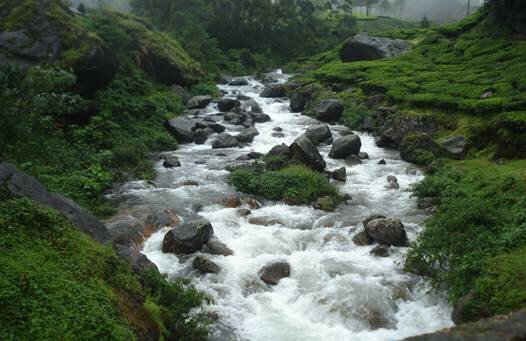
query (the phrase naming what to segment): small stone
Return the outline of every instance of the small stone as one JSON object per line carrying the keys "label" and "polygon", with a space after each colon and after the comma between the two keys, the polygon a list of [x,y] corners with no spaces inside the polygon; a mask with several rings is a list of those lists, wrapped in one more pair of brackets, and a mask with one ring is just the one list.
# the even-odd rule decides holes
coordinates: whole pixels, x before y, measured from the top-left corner
{"label": "small stone", "polygon": [[344,167],[342,167],[336,170],[331,173],[331,177],[335,180],[345,182],[346,180],[347,175],[346,168]]}
{"label": "small stone", "polygon": [[370,251],[370,255],[371,254],[378,257],[383,257],[383,258],[391,256],[390,255],[389,249],[390,250],[389,246],[387,246],[382,244],[377,246]]}
{"label": "small stone", "polygon": [[238,210],[237,211],[238,215],[240,215],[242,217],[246,217],[250,215],[252,214],[250,213],[252,213],[250,209],[240,209]]}
{"label": "small stone", "polygon": [[219,273],[222,269],[216,264],[206,257],[202,256],[196,256],[193,262],[193,267],[204,273]]}
{"label": "small stone", "polygon": [[381,159],[378,163],[380,165],[386,165],[387,163],[385,159]]}
{"label": "small stone", "polygon": [[199,186],[199,183],[197,181],[191,180],[190,180],[183,182],[182,186]]}
{"label": "small stone", "polygon": [[286,262],[277,262],[268,264],[261,269],[259,273],[261,280],[267,284],[272,285],[277,285],[281,279],[285,278],[290,276],[291,270],[290,265]]}

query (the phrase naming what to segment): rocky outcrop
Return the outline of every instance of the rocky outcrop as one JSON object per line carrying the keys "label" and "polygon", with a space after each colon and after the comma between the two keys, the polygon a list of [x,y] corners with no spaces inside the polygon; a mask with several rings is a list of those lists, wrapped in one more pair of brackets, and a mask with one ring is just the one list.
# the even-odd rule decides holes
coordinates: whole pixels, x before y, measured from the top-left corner
{"label": "rocky outcrop", "polygon": [[106,227],[111,237],[111,243],[116,245],[117,244],[127,246],[132,246],[138,249],[140,244],[144,241],[143,230],[144,232],[144,224],[134,217],[125,215],[126,216],[119,216],[113,217],[110,221],[106,222]]}
{"label": "rocky outcrop", "polygon": [[503,341],[526,340],[526,310],[522,310],[505,316],[497,316],[490,319],[486,319],[475,322],[463,324],[450,329],[438,331],[434,333],[407,338],[405,341],[471,341],[480,340]]}
{"label": "rocky outcrop", "polygon": [[213,97],[206,95],[203,96],[197,96],[190,98],[187,104],[188,109],[192,110],[193,109],[203,109],[207,107],[211,102]]}
{"label": "rocky outcrop", "polygon": [[399,219],[385,218],[380,218],[369,221],[364,225],[366,233],[370,238],[379,243],[390,246],[406,247],[409,245],[407,237],[403,223]]}
{"label": "rocky outcrop", "polygon": [[237,147],[239,146],[239,142],[236,138],[231,135],[227,133],[222,133],[221,135],[220,133],[212,143],[212,148],[215,149],[232,148]]}
{"label": "rocky outcrop", "polygon": [[55,210],[67,217],[78,230],[87,234],[94,239],[102,243],[109,243],[111,238],[104,224],[98,220],[95,216],[81,207],[71,200],[58,194],[49,192],[45,187],[32,177],[18,170],[11,164],[4,162],[0,162],[0,189],[4,192],[13,197],[28,197],[36,202]]}
{"label": "rocky outcrop", "polygon": [[332,99],[327,99],[329,100],[324,100],[319,103],[314,109],[313,113],[315,118],[323,122],[327,122],[329,123],[338,121],[343,113],[344,107],[342,102],[338,100]]}
{"label": "rocky outcrop", "polygon": [[434,117],[429,115],[414,115],[410,116],[399,113],[393,115],[386,119],[379,136],[376,142],[379,147],[398,148],[405,136],[411,133],[425,133],[429,135],[435,134],[438,130],[438,125]]}
{"label": "rocky outcrop", "polygon": [[422,165],[426,165],[433,160],[429,158],[449,157],[450,155],[448,151],[437,143],[428,135],[424,133],[416,133],[405,136],[400,146],[400,155],[403,160],[409,162]]}
{"label": "rocky outcrop", "polygon": [[178,142],[183,143],[190,143],[194,141],[194,128],[196,124],[196,120],[186,116],[180,116],[172,119],[166,122],[166,126],[169,132],[176,138]]}
{"label": "rocky outcrop", "polygon": [[526,36],[526,3],[522,0],[490,0],[488,2],[491,16],[497,25],[503,25],[508,27],[506,28],[510,28],[515,32]]}
{"label": "rocky outcrop", "polygon": [[203,220],[198,220],[179,225],[169,231],[166,234],[163,241],[162,251],[165,253],[184,254],[191,254],[200,250],[206,244],[213,234],[213,228],[209,221]]}
{"label": "rocky outcrop", "polygon": [[352,134],[351,135],[347,135],[339,138],[335,140],[329,154],[329,157],[335,159],[344,159],[352,155],[358,156],[362,145],[360,137],[356,135]]}
{"label": "rocky outcrop", "polygon": [[398,39],[394,39],[370,36],[365,33],[360,33],[345,42],[344,43],[340,51],[340,59],[344,62],[351,62],[373,60],[387,58],[391,58],[402,54],[408,51],[410,47],[406,41]]}
{"label": "rocky outcrop", "polygon": [[266,98],[277,98],[286,97],[286,88],[284,84],[268,84],[270,85],[266,85],[261,94],[261,97]]}
{"label": "rocky outcrop", "polygon": [[290,276],[291,270],[290,265],[286,262],[275,262],[266,265],[260,270],[259,275],[262,281],[270,285],[277,285],[281,279],[285,278]]}
{"label": "rocky outcrop", "polygon": [[229,98],[222,98],[217,103],[219,111],[223,112],[227,112],[232,110],[237,107],[241,106],[241,102],[237,100]]}
{"label": "rocky outcrop", "polygon": [[317,171],[321,172],[325,169],[326,165],[325,161],[320,154],[316,147],[305,135],[302,135],[294,141],[289,148],[292,158],[308,166]]}
{"label": "rocky outcrop", "polygon": [[316,124],[308,127],[305,133],[305,135],[313,144],[317,145],[321,143],[332,144],[332,134],[329,127],[325,124]]}
{"label": "rocky outcrop", "polygon": [[444,147],[450,154],[450,155],[456,159],[463,159],[466,157],[469,147],[468,142],[464,136],[454,136],[452,137],[443,139],[439,141],[440,145]]}

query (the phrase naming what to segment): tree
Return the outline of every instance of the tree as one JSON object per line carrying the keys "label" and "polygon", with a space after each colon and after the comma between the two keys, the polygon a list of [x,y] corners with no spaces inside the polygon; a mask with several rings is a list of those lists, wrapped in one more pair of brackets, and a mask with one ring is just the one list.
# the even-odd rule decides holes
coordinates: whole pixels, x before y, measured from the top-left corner
{"label": "tree", "polygon": [[469,16],[471,11],[471,0],[467,0],[467,16]]}
{"label": "tree", "polygon": [[426,15],[424,15],[421,21],[420,26],[422,28],[429,28],[431,26],[429,21]]}
{"label": "tree", "polygon": [[82,3],[80,3],[78,7],[78,11],[83,14],[87,13],[86,12],[86,9],[84,4]]}

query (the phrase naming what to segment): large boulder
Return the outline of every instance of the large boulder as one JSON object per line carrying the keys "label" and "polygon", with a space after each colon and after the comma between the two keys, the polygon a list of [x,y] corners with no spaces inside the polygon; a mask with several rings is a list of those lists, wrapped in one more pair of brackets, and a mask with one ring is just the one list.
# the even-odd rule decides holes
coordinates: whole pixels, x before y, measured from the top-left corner
{"label": "large boulder", "polygon": [[379,147],[398,148],[405,136],[411,133],[425,133],[429,135],[435,134],[438,130],[438,125],[435,118],[429,115],[412,115],[410,116],[398,113],[400,114],[393,114],[388,118],[386,119],[379,136],[377,140],[377,144]]}
{"label": "large boulder", "polygon": [[387,218],[380,218],[368,222],[365,226],[365,230],[368,236],[375,241],[382,244],[390,246],[407,247],[409,244],[404,225],[401,221],[397,219]]}
{"label": "large boulder", "polygon": [[271,121],[271,117],[269,115],[262,113],[251,113],[251,116],[254,122],[257,123],[263,123]]}
{"label": "large boulder", "polygon": [[267,157],[271,156],[272,157],[280,157],[285,159],[289,159],[291,154],[290,149],[286,144],[282,143],[282,144],[274,146],[266,155]]}
{"label": "large boulder", "polygon": [[442,145],[455,159],[464,159],[467,154],[469,146],[468,142],[464,136],[454,136],[452,137],[443,139],[438,142]]}
{"label": "large boulder", "polygon": [[290,265],[286,262],[275,262],[266,265],[260,270],[259,275],[262,281],[268,284],[273,285],[277,285],[281,279],[285,278],[290,276],[291,270]]}
{"label": "large boulder", "polygon": [[332,143],[332,134],[329,128],[326,124],[317,124],[309,126],[305,133],[306,137],[312,142],[316,145],[317,145],[323,142],[328,144]]}
{"label": "large boulder", "polygon": [[203,144],[206,142],[210,135],[214,134],[214,130],[213,129],[208,127],[209,128],[200,128],[195,130],[194,133],[194,139],[196,144]]}
{"label": "large boulder", "polygon": [[172,119],[166,122],[166,126],[169,132],[176,138],[178,142],[183,143],[190,143],[194,141],[194,128],[196,124],[196,120],[186,116],[180,116]]}
{"label": "large boulder", "polygon": [[212,97],[208,95],[203,95],[205,96],[197,96],[193,97],[188,100],[187,105],[188,109],[192,110],[193,109],[203,109],[207,107],[211,102],[212,101]]}
{"label": "large boulder", "polygon": [[98,220],[95,216],[81,207],[71,200],[58,194],[49,192],[43,185],[33,178],[18,170],[11,164],[4,162],[0,162],[0,188],[3,195],[6,194],[13,197],[27,197],[38,203],[53,209],[67,217],[78,230],[87,234],[94,239],[103,243],[109,243],[111,238],[104,224]]}
{"label": "large boulder", "polygon": [[259,114],[263,113],[263,112],[261,108],[257,102],[253,99],[252,98],[248,100],[247,100],[244,102],[242,104],[243,109],[247,110],[247,111],[255,114]]}
{"label": "large boulder", "polygon": [[194,268],[204,273],[219,273],[222,269],[215,263],[208,258],[200,255],[194,258],[193,265]]}
{"label": "large boulder", "polygon": [[323,122],[337,122],[340,118],[343,113],[344,109],[343,103],[339,100],[331,99],[327,99],[329,100],[324,100],[319,103],[314,109],[314,117],[319,120]]}
{"label": "large boulder", "polygon": [[137,219],[131,216],[116,216],[106,223],[106,227],[111,237],[111,243],[115,245],[115,244],[138,247],[144,240],[143,232],[144,230],[144,225]]}
{"label": "large boulder", "polygon": [[223,112],[227,112],[232,110],[237,107],[241,106],[241,104],[239,100],[228,98],[222,98],[217,103],[219,111]]}
{"label": "large boulder", "polygon": [[362,145],[360,137],[354,134],[350,134],[352,135],[347,135],[339,138],[335,140],[328,156],[334,159],[344,159],[352,155],[357,156],[360,152],[361,147]]}
{"label": "large boulder", "polygon": [[307,103],[310,101],[312,96],[309,92],[301,91],[293,94],[290,99],[290,110],[294,113],[299,113],[304,111]]}
{"label": "large boulder", "polygon": [[234,252],[225,244],[216,237],[212,235],[203,248],[203,252],[204,252],[215,255],[219,255],[228,256],[233,255]]}
{"label": "large boulder", "polygon": [[206,244],[213,234],[213,228],[209,221],[203,220],[199,220],[179,225],[166,233],[163,242],[162,250],[164,253],[185,254],[191,254],[200,250]]}
{"label": "large boulder", "polygon": [[403,160],[409,162],[422,165],[426,165],[432,161],[433,158],[446,157],[450,156],[449,152],[443,147],[437,143],[428,135],[424,133],[407,134],[400,145],[400,155]]}
{"label": "large boulder", "polygon": [[158,271],[156,265],[149,260],[145,255],[135,248],[123,245],[117,244],[115,247],[119,257],[128,262],[131,266],[133,271],[139,274],[146,273],[150,271]]}
{"label": "large boulder", "polygon": [[360,33],[345,42],[344,43],[340,51],[340,59],[344,62],[351,62],[372,60],[395,57],[408,51],[410,47],[406,41],[398,39],[393,39],[370,36],[365,33]]}
{"label": "large boulder", "polygon": [[277,98],[286,97],[286,88],[284,84],[269,84],[267,85],[266,85],[261,94],[261,97],[266,98]]}
{"label": "large boulder", "polygon": [[145,238],[149,238],[152,234],[165,227],[175,227],[181,223],[181,219],[176,213],[169,209],[164,209],[152,213],[148,215],[146,219],[143,233]]}
{"label": "large boulder", "polygon": [[289,148],[292,158],[308,166],[317,171],[321,172],[326,168],[326,163],[320,154],[316,147],[305,135],[302,135],[293,142]]}
{"label": "large boulder", "polygon": [[220,133],[212,143],[212,147],[213,149],[232,148],[237,147],[239,146],[239,142],[236,138],[231,135],[227,133],[222,133],[221,135]]}
{"label": "large boulder", "polygon": [[240,142],[244,143],[248,143],[252,142],[257,135],[259,135],[259,133],[256,128],[252,127],[250,127],[241,131],[236,137],[236,139]]}

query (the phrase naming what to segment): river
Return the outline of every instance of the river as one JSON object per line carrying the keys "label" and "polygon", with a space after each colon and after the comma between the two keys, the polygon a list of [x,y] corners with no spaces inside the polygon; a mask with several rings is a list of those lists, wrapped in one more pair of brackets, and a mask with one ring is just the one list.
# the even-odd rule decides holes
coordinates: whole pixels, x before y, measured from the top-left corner
{"label": "river", "polygon": [[[183,167],[165,169],[160,161],[157,166],[156,188],[141,182],[135,182],[122,187],[121,211],[145,211],[167,207],[188,216],[198,214],[211,222],[216,236],[235,252],[233,256],[208,256],[223,269],[219,274],[202,275],[192,268],[192,255],[179,259],[174,255],[161,253],[162,241],[167,229],[160,230],[145,242],[143,253],[171,278],[181,276],[190,277],[196,287],[209,295],[215,302],[206,308],[220,317],[212,327],[212,340],[395,340],[452,326],[451,311],[444,296],[431,291],[428,281],[403,271],[404,248],[391,248],[391,257],[385,258],[372,256],[369,252],[375,246],[356,246],[351,238],[362,229],[361,221],[370,214],[379,213],[403,220],[410,241],[415,239],[427,215],[416,207],[416,201],[407,190],[410,185],[421,180],[424,176],[401,159],[398,152],[379,148],[375,145],[373,136],[357,132],[362,141],[362,150],[370,156],[361,165],[349,166],[343,161],[328,158],[330,146],[323,146],[319,149],[330,171],[346,165],[347,183],[335,183],[342,193],[349,193],[354,198],[331,214],[305,206],[290,206],[277,202],[265,202],[261,209],[253,210],[252,215],[276,218],[283,223],[270,226],[252,225],[233,208],[225,208],[221,203],[224,198],[238,194],[227,182],[229,172],[224,169],[226,165],[251,151],[266,153],[276,144],[291,143],[316,120],[290,111],[288,100],[261,98],[262,84],[250,77],[248,86],[219,86],[226,96],[234,98],[240,94],[252,97],[271,118],[271,122],[255,124],[259,134],[252,143],[242,148],[212,150],[210,138],[204,145],[186,144],[176,151]],[[258,278],[258,272],[268,261],[284,260],[291,265],[291,276],[281,280],[277,286],[268,287]],[[388,175],[396,176],[401,187],[398,191],[386,188]],[[218,117],[216,104],[211,104],[202,115]],[[228,132],[240,131],[241,127],[225,124]],[[275,127],[280,127],[284,136],[273,136]],[[331,126],[335,138],[343,127]],[[189,180],[198,182],[199,186],[184,185]],[[278,73],[273,76],[285,81],[288,77]],[[378,164],[381,159],[386,161],[385,165]]]}

